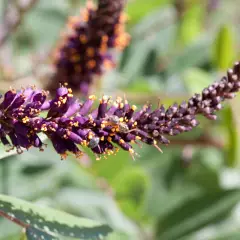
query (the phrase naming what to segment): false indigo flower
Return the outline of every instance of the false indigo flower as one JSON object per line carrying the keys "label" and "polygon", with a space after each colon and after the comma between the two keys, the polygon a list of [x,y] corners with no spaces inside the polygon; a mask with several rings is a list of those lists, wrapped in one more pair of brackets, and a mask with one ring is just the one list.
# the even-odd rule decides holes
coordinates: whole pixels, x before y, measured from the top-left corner
{"label": "false indigo flower", "polygon": [[82,12],[81,16],[77,17],[71,18],[69,22],[71,33],[69,34],[56,52],[55,62],[56,72],[48,87],[49,90],[54,93],[60,83],[67,83],[70,88],[85,95],[89,92],[89,88],[96,77],[102,75],[106,68],[115,66],[112,54],[109,50],[114,49],[124,49],[128,43],[129,35],[125,33],[124,27],[125,19],[123,14],[124,0],[119,0],[115,1],[109,0],[100,0],[97,8],[94,7],[93,3],[89,0],[86,10]]}
{"label": "false indigo flower", "polygon": [[[181,133],[190,131],[199,124],[195,117],[200,114],[211,120],[216,120],[215,112],[222,108],[221,102],[227,99],[232,99],[240,89],[240,64],[238,61],[232,69],[228,70],[227,75],[217,82],[204,89],[201,94],[196,94],[187,101],[180,104],[174,104],[166,109],[162,105],[155,109],[149,105],[145,105],[138,111],[125,100],[118,98],[112,103],[109,97],[105,96],[101,98],[97,108],[93,109],[95,96],[89,96],[85,102],[78,102],[78,100],[73,98],[72,90],[64,86],[57,89],[55,98],[51,100],[47,100],[47,95],[45,91],[40,91],[33,88],[22,89],[18,92],[11,90],[4,95],[3,100],[0,105],[0,138],[2,143],[16,148],[18,153],[22,153],[22,149],[27,149],[31,147],[36,147],[42,150],[42,143],[37,134],[44,133],[51,141],[56,151],[65,159],[67,152],[74,153],[78,158],[83,153],[78,147],[88,147],[98,158],[112,154],[119,150],[117,146],[129,152],[133,158],[136,154],[133,149],[132,144],[140,142],[155,146],[161,151],[158,145],[163,144],[168,145],[169,141],[165,136],[173,136]],[[47,113],[43,116],[39,113]]]}

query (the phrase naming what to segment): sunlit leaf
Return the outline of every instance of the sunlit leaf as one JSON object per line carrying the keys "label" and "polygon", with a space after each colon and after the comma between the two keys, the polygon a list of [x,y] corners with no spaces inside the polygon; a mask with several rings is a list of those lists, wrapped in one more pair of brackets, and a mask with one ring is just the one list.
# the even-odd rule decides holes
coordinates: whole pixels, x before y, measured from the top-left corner
{"label": "sunlit leaf", "polygon": [[226,149],[226,162],[229,167],[234,167],[238,163],[239,157],[239,134],[237,130],[237,123],[234,116],[232,107],[227,107],[223,110],[222,115],[223,113],[223,118],[222,120],[226,130],[227,130],[228,139],[228,143]]}
{"label": "sunlit leaf", "polygon": [[219,30],[219,31],[215,40],[213,48],[213,61],[215,64],[215,66],[221,70],[226,70],[232,63],[233,60],[234,62],[235,53],[234,34],[231,26],[227,25],[223,25]]}
{"label": "sunlit leaf", "polygon": [[204,4],[192,4],[192,5],[184,14],[180,24],[180,37],[184,45],[188,45],[195,40],[196,40],[196,38],[201,32],[203,23],[204,11]]}

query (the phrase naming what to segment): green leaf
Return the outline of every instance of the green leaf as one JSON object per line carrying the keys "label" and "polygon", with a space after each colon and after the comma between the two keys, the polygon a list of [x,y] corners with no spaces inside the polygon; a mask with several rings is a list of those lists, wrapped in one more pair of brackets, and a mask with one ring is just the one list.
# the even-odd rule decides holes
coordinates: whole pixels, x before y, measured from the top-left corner
{"label": "green leaf", "polygon": [[139,42],[137,41],[131,45],[130,49],[128,50],[129,52],[129,56],[122,70],[125,76],[130,80],[131,80],[142,73],[144,65],[145,65],[147,59],[146,58],[146,57],[150,52],[152,49],[154,42],[153,40],[149,40],[148,44],[146,45],[145,41],[141,41]]}
{"label": "green leaf", "polygon": [[57,240],[60,239],[56,237],[46,233],[34,228],[29,227],[29,228],[26,229],[26,232],[27,240]]}
{"label": "green leaf", "polygon": [[221,70],[226,70],[232,63],[235,57],[235,53],[234,34],[232,29],[231,26],[225,25],[223,25],[220,29],[215,40],[213,48],[213,61],[216,67],[220,69]]}
{"label": "green leaf", "polygon": [[199,66],[205,63],[209,58],[210,54],[210,50],[209,50],[211,42],[211,40],[209,36],[205,36],[205,37],[200,39],[182,50],[183,51],[179,53],[173,57],[171,63],[168,68],[167,71],[170,76],[176,73],[180,73],[191,67],[194,67]]}
{"label": "green leaf", "polygon": [[119,173],[114,180],[112,184],[116,194],[116,198],[123,212],[134,220],[139,221],[145,219],[144,212],[144,204],[146,199],[146,195],[149,185],[149,180],[147,175],[143,168],[138,167],[130,167]]}
{"label": "green leaf", "polygon": [[153,10],[154,10],[158,7],[168,2],[168,0],[151,0],[151,4],[145,0],[139,0],[135,1],[130,1],[127,6],[127,13],[130,17],[130,21],[129,22],[130,24],[134,24],[138,22],[140,19],[148,14]]}
{"label": "green leaf", "polygon": [[85,239],[101,239],[109,234],[112,230],[108,225],[102,224],[97,223],[91,220],[76,217],[72,215],[52,209],[48,207],[39,206],[10,196],[0,195],[0,212],[4,213],[8,218],[11,218],[21,222],[21,224],[27,227],[33,227],[38,230],[50,234],[54,233],[55,235]]}
{"label": "green leaf", "polygon": [[237,162],[238,163],[240,151],[239,150],[239,134],[237,130],[237,123],[235,119],[232,107],[227,107],[222,111],[223,117],[223,122],[224,126],[227,131],[228,139],[228,143],[226,147],[226,162],[227,166],[232,167],[236,166]]}
{"label": "green leaf", "polygon": [[193,94],[197,92],[201,92],[204,87],[208,86],[211,82],[212,79],[210,75],[206,72],[200,69],[196,68],[190,68],[184,72],[183,81],[184,79],[185,86],[188,91],[188,93]]}
{"label": "green leaf", "polygon": [[202,194],[202,196],[192,200],[190,200],[164,217],[159,219],[157,233],[158,239],[163,239],[174,240],[194,232],[201,229],[208,224],[213,223],[220,220],[228,214],[229,214],[233,207],[238,203],[240,195],[240,190],[234,190],[228,191],[221,191],[217,193],[211,194]]}
{"label": "green leaf", "polygon": [[198,5],[200,4],[193,4],[191,8],[187,9],[187,10],[184,14],[182,20],[180,24],[180,37],[184,45],[187,45],[193,42],[200,33],[202,29],[204,13],[204,4]]}
{"label": "green leaf", "polygon": [[227,240],[225,239],[234,240],[239,240],[240,238],[240,229],[238,230],[237,230],[231,233],[225,234],[221,234],[221,236],[211,239],[212,240]]}

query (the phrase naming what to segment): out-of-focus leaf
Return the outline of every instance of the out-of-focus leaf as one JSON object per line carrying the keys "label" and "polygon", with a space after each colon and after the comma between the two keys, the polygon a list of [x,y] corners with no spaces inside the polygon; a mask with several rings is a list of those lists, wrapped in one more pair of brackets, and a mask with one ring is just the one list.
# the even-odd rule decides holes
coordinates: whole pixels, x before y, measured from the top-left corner
{"label": "out-of-focus leaf", "polygon": [[144,78],[137,78],[136,81],[134,81],[128,85],[129,86],[125,89],[124,90],[129,93],[135,93],[139,94],[142,93],[144,94],[153,92],[152,87],[151,89],[151,85],[146,77],[142,77]]}
{"label": "out-of-focus leaf", "polygon": [[154,43],[153,39],[149,39],[147,45],[145,41],[139,42],[132,44],[128,54],[129,54],[129,57],[125,64],[124,68],[122,70],[127,79],[131,80],[135,77],[141,74],[143,70],[143,67],[146,62],[146,57],[150,52]]}
{"label": "out-of-focus leaf", "polygon": [[117,205],[114,199],[110,196],[99,191],[85,190],[78,189],[72,188],[65,188],[60,191],[56,196],[54,202],[56,203],[63,209],[67,208],[70,213],[71,211],[84,217],[87,216],[98,221],[106,221],[113,226],[116,230],[124,232],[132,237],[138,233],[138,229],[134,222],[125,216]]}
{"label": "out-of-focus leaf", "polygon": [[226,108],[222,111],[223,119],[223,124],[225,128],[227,131],[228,139],[228,143],[226,147],[226,164],[230,167],[234,167],[238,163],[240,154],[239,147],[240,140],[239,139],[239,134],[237,130],[237,125],[234,115],[232,107],[224,107]]}
{"label": "out-of-focus leaf", "polygon": [[151,4],[150,4],[144,0],[136,0],[129,2],[129,3],[127,7],[127,12],[130,18],[129,24],[134,24],[138,22],[142,17],[146,16],[150,12],[160,6],[166,3],[168,3],[168,0],[151,0]]}
{"label": "out-of-focus leaf", "polygon": [[221,234],[221,236],[215,238],[209,239],[212,240],[227,240],[225,239],[234,240],[239,240],[240,238],[240,229],[238,230],[237,230],[231,233],[225,234]]}
{"label": "out-of-focus leaf", "polygon": [[119,173],[113,181],[112,186],[114,190],[116,195],[116,199],[120,205],[124,213],[137,221],[144,220],[144,213],[143,211],[145,206],[144,205],[146,199],[146,195],[149,185],[149,181],[148,177],[143,169],[138,167],[131,167]]}
{"label": "out-of-focus leaf", "polygon": [[212,192],[216,192],[220,190],[219,177],[220,170],[222,169],[223,165],[223,157],[220,152],[219,150],[212,148],[205,148],[196,152],[193,159],[191,164],[187,172],[188,176],[188,181],[191,181],[195,183],[205,191],[212,193]]}
{"label": "out-of-focus leaf", "polygon": [[204,12],[205,8],[204,9],[204,4],[194,4],[189,8],[188,8],[186,12],[184,14],[182,20],[180,24],[180,37],[184,45],[188,45],[193,42],[196,38],[201,32],[203,23]]}
{"label": "out-of-focus leaf", "polygon": [[205,38],[201,38],[196,42],[183,49],[182,52],[181,52],[173,57],[171,63],[168,67],[167,71],[170,76],[176,73],[180,73],[191,67],[195,66],[193,67],[199,66],[204,63],[209,59],[210,53],[210,48],[211,40],[210,36],[204,37]]}
{"label": "out-of-focus leaf", "polygon": [[200,93],[204,87],[208,86],[211,82],[212,81],[212,77],[206,72],[200,69],[196,68],[190,68],[184,72],[183,81],[184,79],[185,86],[189,93],[189,94]]}
{"label": "out-of-focus leaf", "polygon": [[158,57],[157,55],[157,51],[154,49],[152,49],[148,54],[146,57],[146,62],[144,66],[143,67],[143,75],[150,76],[155,74],[156,70]]}
{"label": "out-of-focus leaf", "polygon": [[[116,157],[115,155],[110,156],[109,155],[107,159],[102,159],[101,161],[97,161],[94,159],[94,161],[91,170],[94,172],[95,176],[102,177],[106,178],[110,183],[115,177],[122,169],[127,168],[130,164],[131,166],[131,158],[128,152],[121,150],[117,153]],[[92,157],[94,158],[96,157],[94,156]]]}
{"label": "out-of-focus leaf", "polygon": [[[142,19],[139,23],[135,25],[131,32],[133,39],[137,39],[139,40],[152,34],[162,33],[162,31],[173,24],[175,20],[175,13],[174,9],[171,5],[167,5],[169,6],[162,7],[153,11],[153,12]],[[164,38],[164,34],[160,34],[163,36]]]}
{"label": "out-of-focus leaf", "polygon": [[239,200],[240,194],[239,190],[234,190],[230,191],[221,191],[217,193],[211,194],[203,194],[202,196],[185,203],[177,209],[176,209],[170,214],[158,220],[157,233],[158,239],[163,239],[174,240],[194,232],[202,228],[208,224],[213,223],[220,220],[228,214],[229,214],[233,207],[237,204]]}
{"label": "out-of-focus leaf", "polygon": [[26,226],[30,226],[47,233],[54,233],[55,235],[78,238],[87,239],[100,239],[109,234],[112,230],[108,225],[104,224],[97,223],[91,220],[76,217],[72,215],[45,207],[39,205],[35,205],[31,203],[15,198],[3,195],[0,195],[0,211],[10,218],[16,219]]}
{"label": "out-of-focus leaf", "polygon": [[226,70],[231,65],[234,60],[236,54],[235,53],[234,34],[231,26],[227,25],[223,25],[220,29],[214,42],[213,49],[213,62],[218,69],[222,70]]}

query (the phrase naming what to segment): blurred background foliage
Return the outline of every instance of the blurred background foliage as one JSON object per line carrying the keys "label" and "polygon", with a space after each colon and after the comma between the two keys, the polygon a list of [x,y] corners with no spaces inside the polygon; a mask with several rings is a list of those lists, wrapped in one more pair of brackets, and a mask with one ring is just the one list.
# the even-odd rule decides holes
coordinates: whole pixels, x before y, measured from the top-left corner
{"label": "blurred background foliage", "polygon": [[[105,222],[114,227],[121,234],[111,239],[121,239],[201,240],[240,239],[240,154],[239,149],[240,125],[238,114],[240,108],[239,97],[227,104],[215,123],[202,119],[200,127],[191,132],[174,138],[170,146],[163,149],[164,153],[160,154],[157,150],[147,146],[137,147],[140,157],[134,162],[126,152],[120,151],[117,155],[98,161],[90,154],[79,160],[69,157],[67,161],[61,161],[50,145],[42,154],[33,149],[22,155],[8,155],[1,149],[2,158],[0,162],[1,193],[7,194],[65,211],[75,215]],[[149,102],[157,104],[159,98],[166,105],[186,99],[192,94],[201,90],[222,76],[225,72],[240,56],[240,31],[239,0],[129,0],[126,11],[129,17],[127,28],[132,37],[131,44],[122,54],[115,53],[118,60],[118,68],[106,74],[101,80],[101,86],[96,90],[98,97],[103,93],[115,96],[126,96],[130,102],[139,105]],[[0,89],[3,93],[10,85],[16,88],[30,84],[44,87],[47,76],[51,70],[51,53],[65,27],[68,16],[77,14],[86,1],[74,0],[61,0],[55,1],[39,0],[34,8],[25,14],[20,25],[0,48]],[[0,239],[8,240],[19,239],[20,228],[0,218]],[[0,1],[1,18],[4,19],[4,10],[8,1]]]}

